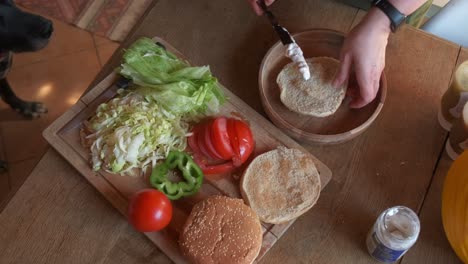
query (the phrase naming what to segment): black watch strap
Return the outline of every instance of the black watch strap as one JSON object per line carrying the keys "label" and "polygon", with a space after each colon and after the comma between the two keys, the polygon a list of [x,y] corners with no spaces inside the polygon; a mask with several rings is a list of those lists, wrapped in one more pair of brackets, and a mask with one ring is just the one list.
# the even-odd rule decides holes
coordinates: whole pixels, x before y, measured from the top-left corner
{"label": "black watch strap", "polygon": [[404,23],[406,19],[406,15],[402,13],[396,8],[387,0],[373,0],[372,2],[374,6],[375,6],[385,13],[390,20],[391,21],[391,25],[390,25],[392,32],[396,31],[400,25]]}

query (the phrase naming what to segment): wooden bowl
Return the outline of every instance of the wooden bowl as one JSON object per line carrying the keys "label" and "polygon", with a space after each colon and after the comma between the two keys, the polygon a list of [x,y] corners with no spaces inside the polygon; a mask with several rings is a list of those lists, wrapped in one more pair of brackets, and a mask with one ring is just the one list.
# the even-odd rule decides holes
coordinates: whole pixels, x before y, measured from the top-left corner
{"label": "wooden bowl", "polygon": [[[320,118],[310,116],[297,113],[290,110],[283,105],[280,99],[280,90],[276,81],[277,76],[284,66],[291,61],[284,56],[285,52],[285,48],[279,41],[266,54],[260,67],[259,82],[260,94],[263,107],[273,123],[294,138],[300,141],[322,144],[332,144],[341,143],[352,139],[365,131],[377,117],[383,107],[386,96],[387,88],[385,75],[382,74],[379,91],[375,100],[366,106],[360,109],[350,109],[348,106],[348,99],[345,100],[336,113],[328,117]],[[339,59],[340,50],[345,38],[343,33],[325,29],[315,29],[294,34],[293,37],[302,49],[306,58],[321,56],[327,56]]]}

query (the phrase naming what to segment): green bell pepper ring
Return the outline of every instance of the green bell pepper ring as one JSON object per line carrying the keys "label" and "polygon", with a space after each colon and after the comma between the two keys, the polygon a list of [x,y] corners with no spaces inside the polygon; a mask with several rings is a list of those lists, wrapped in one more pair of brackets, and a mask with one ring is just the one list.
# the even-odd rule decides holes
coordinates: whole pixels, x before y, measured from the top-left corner
{"label": "green bell pepper ring", "polygon": [[[150,184],[155,188],[166,194],[169,199],[174,200],[181,199],[179,198],[192,195],[198,192],[202,184],[204,175],[200,168],[186,152],[171,151],[164,162],[154,167],[154,168],[150,177]],[[178,182],[173,182],[168,179],[169,170],[172,170],[176,168],[181,171],[184,181]]]}

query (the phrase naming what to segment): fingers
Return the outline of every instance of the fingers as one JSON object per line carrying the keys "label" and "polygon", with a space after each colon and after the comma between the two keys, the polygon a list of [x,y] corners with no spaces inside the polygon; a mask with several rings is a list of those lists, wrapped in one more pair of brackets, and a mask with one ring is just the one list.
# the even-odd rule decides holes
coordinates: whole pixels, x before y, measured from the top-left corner
{"label": "fingers", "polygon": [[347,55],[343,55],[341,59],[340,58],[341,62],[340,67],[334,81],[333,82],[333,86],[337,87],[342,85],[348,80],[352,63],[352,59],[351,56]]}
{"label": "fingers", "polygon": [[258,15],[262,15],[263,13],[263,12],[260,7],[257,3],[257,0],[247,0],[247,1],[251,6],[256,14]]}
{"label": "fingers", "polygon": [[[247,0],[254,10],[257,15],[262,15],[263,13],[263,11],[257,3],[258,0]],[[264,0],[266,5],[268,6],[272,4],[275,0]]]}
{"label": "fingers", "polygon": [[372,75],[372,66],[360,64],[355,65],[356,69],[356,78],[359,85],[360,92],[360,96],[352,100],[350,104],[350,108],[361,108],[371,102],[375,97],[375,83],[374,79]]}
{"label": "fingers", "polygon": [[248,0],[248,1],[254,10],[257,15],[262,15],[263,13],[262,9],[260,7],[257,3],[257,0]]}
{"label": "fingers", "polygon": [[382,74],[378,74],[378,78],[377,76],[374,80],[373,86],[374,88],[373,99],[371,100],[375,99],[376,96],[378,92],[380,85],[380,75]]}

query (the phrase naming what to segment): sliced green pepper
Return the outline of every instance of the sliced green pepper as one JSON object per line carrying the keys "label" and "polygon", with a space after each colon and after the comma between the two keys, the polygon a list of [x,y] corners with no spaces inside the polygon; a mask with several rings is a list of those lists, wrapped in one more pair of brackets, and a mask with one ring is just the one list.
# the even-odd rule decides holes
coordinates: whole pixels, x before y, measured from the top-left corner
{"label": "sliced green pepper", "polygon": [[[198,192],[202,184],[204,175],[200,168],[186,152],[171,151],[164,162],[158,165],[154,168],[150,177],[150,184],[155,188],[166,194],[169,199],[174,200],[181,199],[179,198],[192,195]],[[176,168],[180,170],[185,181],[177,182],[173,182],[168,179],[169,170],[172,170]]]}

